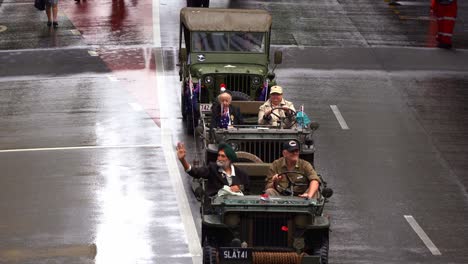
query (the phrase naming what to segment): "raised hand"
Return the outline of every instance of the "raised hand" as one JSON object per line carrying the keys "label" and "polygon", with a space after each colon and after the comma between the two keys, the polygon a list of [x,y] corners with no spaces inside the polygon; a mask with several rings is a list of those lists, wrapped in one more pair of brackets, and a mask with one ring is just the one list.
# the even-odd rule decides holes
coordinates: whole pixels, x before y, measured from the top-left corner
{"label": "raised hand", "polygon": [[185,159],[186,153],[186,151],[184,143],[180,142],[178,142],[176,148],[177,152],[177,156],[179,160]]}

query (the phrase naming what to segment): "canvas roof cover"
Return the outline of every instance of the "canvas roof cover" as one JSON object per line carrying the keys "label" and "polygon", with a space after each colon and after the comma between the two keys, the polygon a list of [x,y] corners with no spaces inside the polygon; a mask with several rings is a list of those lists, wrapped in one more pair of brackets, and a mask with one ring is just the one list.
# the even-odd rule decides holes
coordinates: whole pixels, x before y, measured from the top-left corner
{"label": "canvas roof cover", "polygon": [[268,32],[270,29],[272,21],[271,15],[266,10],[252,9],[230,9],[208,8],[182,8],[180,14],[181,22],[191,31],[226,31],[249,32]]}

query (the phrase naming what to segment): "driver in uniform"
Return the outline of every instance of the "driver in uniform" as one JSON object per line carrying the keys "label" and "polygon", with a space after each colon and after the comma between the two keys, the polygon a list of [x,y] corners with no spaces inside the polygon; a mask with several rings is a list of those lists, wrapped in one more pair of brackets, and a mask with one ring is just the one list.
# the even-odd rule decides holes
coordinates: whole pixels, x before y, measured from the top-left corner
{"label": "driver in uniform", "polygon": [[283,175],[280,174],[289,171],[294,171],[302,174],[290,173],[286,174],[296,186],[293,187],[294,195],[310,199],[311,198],[316,198],[318,193],[318,189],[321,181],[319,177],[311,164],[307,161],[299,158],[299,145],[294,139],[283,143],[282,157],[274,161],[270,166],[266,181],[265,193],[270,196],[291,195],[289,191],[287,194],[289,181],[284,173]]}
{"label": "driver in uniform", "polygon": [[258,125],[267,125],[278,126],[281,122],[281,128],[293,128],[296,126],[295,121],[295,109],[293,103],[283,99],[283,90],[281,86],[276,85],[271,87],[270,93],[270,97],[264,104],[259,107],[258,120]]}

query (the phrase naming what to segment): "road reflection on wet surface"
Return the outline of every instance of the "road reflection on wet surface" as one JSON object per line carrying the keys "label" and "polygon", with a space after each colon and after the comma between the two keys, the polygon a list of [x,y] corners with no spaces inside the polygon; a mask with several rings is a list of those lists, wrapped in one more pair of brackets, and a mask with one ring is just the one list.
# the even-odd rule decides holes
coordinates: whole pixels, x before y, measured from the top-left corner
{"label": "road reflection on wet surface", "polygon": [[148,47],[139,47],[137,48],[122,48],[110,49],[102,48],[98,50],[100,56],[112,73],[120,82],[120,87],[127,89],[143,108],[146,113],[160,126],[159,103],[156,87],[157,81],[154,52],[152,48]]}
{"label": "road reflection on wet surface", "polygon": [[[99,176],[106,180],[103,188],[99,190],[96,198],[99,205],[101,214],[96,232],[96,242],[99,252],[96,259],[96,263],[136,263],[140,261],[147,261],[153,259],[152,240],[149,228],[153,219],[151,212],[154,207],[153,202],[146,197],[145,185],[146,181],[140,177],[141,173],[133,167],[125,167],[121,165],[127,162],[120,160],[122,157],[118,151],[108,151],[103,158],[108,163],[103,165]],[[138,163],[137,159],[132,162]]]}
{"label": "road reflection on wet surface", "polygon": [[[0,2],[0,24],[8,25],[8,30],[0,33],[0,48],[13,50],[0,51],[0,215],[0,263],[197,263],[199,222],[198,205],[190,191],[190,181],[177,164],[172,151],[176,142],[185,141],[191,161],[201,151],[194,146],[194,137],[184,135],[179,105],[180,85],[176,66],[179,31],[179,11],[186,1],[161,0],[157,1],[60,1],[60,28],[56,30],[45,28],[44,13],[31,11],[31,3]],[[436,28],[425,1],[402,2],[402,6],[390,7],[383,1],[362,0],[354,1],[212,1],[212,7],[260,8],[272,11],[274,20],[272,38],[274,49],[284,51],[284,62],[276,71],[279,83],[285,88],[285,97],[299,105],[304,105],[321,127],[317,134],[317,168],[336,190],[327,212],[332,218],[330,258],[332,263],[465,263],[468,228],[466,151],[467,139],[467,59],[468,36],[465,29],[466,7],[460,13],[453,44],[460,50],[450,51],[434,49]],[[406,214],[413,214],[442,252],[442,256],[433,257],[403,219]],[[331,104],[338,106],[350,128],[347,132],[341,129],[330,109]],[[160,26],[154,21],[155,3],[159,3]],[[160,37],[162,48],[154,43]]]}
{"label": "road reflection on wet surface", "polygon": [[86,40],[87,44],[112,46],[113,45],[119,46],[139,44],[152,44],[153,37],[152,0],[134,0],[130,1],[118,0],[107,0],[105,1],[82,1],[78,4],[73,1],[64,2],[61,7],[67,16],[73,23],[73,24],[82,34]]}

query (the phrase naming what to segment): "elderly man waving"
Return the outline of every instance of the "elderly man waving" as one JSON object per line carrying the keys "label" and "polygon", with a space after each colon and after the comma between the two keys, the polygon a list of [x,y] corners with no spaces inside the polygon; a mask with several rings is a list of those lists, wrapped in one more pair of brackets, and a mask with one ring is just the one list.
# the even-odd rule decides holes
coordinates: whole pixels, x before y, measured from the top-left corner
{"label": "elderly man waving", "polygon": [[223,143],[218,145],[218,154],[216,163],[212,162],[206,166],[198,168],[194,168],[185,160],[186,150],[183,143],[177,143],[177,155],[179,160],[183,166],[185,171],[191,176],[195,178],[203,178],[207,179],[206,191],[206,195],[213,196],[217,194],[219,190],[224,188],[224,186],[229,186],[230,192],[249,192],[249,176],[242,170],[231,163],[237,160],[237,156],[234,150],[227,144]]}

